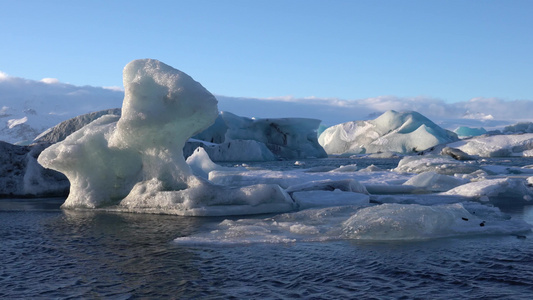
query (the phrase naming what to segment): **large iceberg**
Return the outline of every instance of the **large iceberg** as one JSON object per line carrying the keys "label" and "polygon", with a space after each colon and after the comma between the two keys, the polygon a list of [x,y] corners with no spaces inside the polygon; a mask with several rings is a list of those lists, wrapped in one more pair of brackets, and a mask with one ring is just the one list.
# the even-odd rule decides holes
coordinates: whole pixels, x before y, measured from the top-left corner
{"label": "large iceberg", "polygon": [[317,133],[321,120],[301,118],[277,118],[255,119],[243,117],[224,111],[219,115],[214,124],[194,137],[196,139],[211,143],[201,143],[213,161],[264,161],[280,159],[322,158],[328,156],[318,142]]}
{"label": "large iceberg", "polygon": [[319,137],[319,142],[328,154],[358,154],[388,152],[405,153],[411,153],[425,150],[434,146],[441,144],[448,143],[459,140],[456,134],[440,127],[419,113],[413,111],[409,112],[398,112],[391,110],[384,113],[374,120],[364,121],[353,121],[333,126],[325,130]]}
{"label": "large iceberg", "polygon": [[123,70],[125,94],[121,117],[110,115],[103,116],[43,151],[37,160],[44,166],[65,173],[71,184],[70,193],[62,207],[69,208],[90,208],[105,207],[109,209],[189,215],[226,215],[248,213],[282,212],[294,209],[296,204],[279,185],[265,184],[234,188],[217,185],[194,175],[183,155],[183,147],[189,138],[207,128],[215,121],[218,115],[217,99],[199,83],[186,74],[156,60],[144,59],[130,62]]}

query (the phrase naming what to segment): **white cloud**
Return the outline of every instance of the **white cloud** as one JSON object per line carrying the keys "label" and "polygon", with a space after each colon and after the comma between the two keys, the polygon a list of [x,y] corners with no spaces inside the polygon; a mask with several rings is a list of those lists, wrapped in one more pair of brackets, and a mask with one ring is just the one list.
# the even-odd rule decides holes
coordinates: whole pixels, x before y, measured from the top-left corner
{"label": "white cloud", "polygon": [[61,82],[58,79],[54,78],[44,78],[39,81],[49,84],[57,84]]}
{"label": "white cloud", "polygon": [[124,88],[119,86],[103,86],[105,87],[101,87],[104,89],[114,91],[120,92],[124,92]]}
{"label": "white cloud", "polygon": [[0,72],[0,81],[3,80],[7,79],[9,76],[9,75],[1,71]]}
{"label": "white cloud", "polygon": [[455,129],[457,125],[474,126],[484,126],[488,128],[494,128],[508,124],[513,124],[519,121],[533,121],[533,100],[521,100],[507,101],[496,98],[476,98],[468,101],[452,103],[447,103],[440,99],[427,97],[414,97],[410,98],[404,97],[384,96],[355,100],[348,100],[328,98],[291,98],[287,97],[263,99],[226,97],[222,96],[216,96],[219,100],[219,108],[244,116],[267,117],[304,117],[321,119],[326,125],[332,125],[349,121],[373,118],[377,115],[388,110],[407,111],[413,110],[421,113],[436,122],[446,126],[450,129]]}

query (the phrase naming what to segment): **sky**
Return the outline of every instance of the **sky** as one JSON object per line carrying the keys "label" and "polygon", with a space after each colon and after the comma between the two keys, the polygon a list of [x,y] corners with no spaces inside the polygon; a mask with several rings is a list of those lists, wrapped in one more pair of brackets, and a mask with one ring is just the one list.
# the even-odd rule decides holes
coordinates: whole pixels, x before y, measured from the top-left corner
{"label": "sky", "polygon": [[61,82],[82,86],[122,87],[122,68],[133,59],[154,58],[187,73],[214,94],[235,97],[274,98],[285,97],[357,100],[383,96],[404,97],[428,97],[450,103],[465,101],[478,97],[497,98],[504,101],[533,100],[533,17],[533,1],[527,0],[427,0],[423,1],[407,0],[354,0],[348,1],[280,0],[111,1],[60,1],[0,0],[0,72],[12,76],[36,80],[54,78]]}

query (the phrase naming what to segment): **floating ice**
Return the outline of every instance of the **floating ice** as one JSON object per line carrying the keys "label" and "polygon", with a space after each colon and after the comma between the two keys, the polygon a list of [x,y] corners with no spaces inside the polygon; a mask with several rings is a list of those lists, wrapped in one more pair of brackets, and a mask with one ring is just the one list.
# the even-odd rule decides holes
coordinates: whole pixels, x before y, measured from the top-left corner
{"label": "floating ice", "polygon": [[292,193],[292,197],[299,205],[299,209],[304,209],[314,207],[328,207],[335,206],[358,205],[365,205],[369,204],[370,197],[365,194],[350,192],[342,191],[337,189],[333,191],[323,191],[319,190],[309,191],[304,191],[296,192]]}
{"label": "floating ice", "polygon": [[[225,161],[240,162],[244,161],[248,162],[255,161],[273,161],[278,159],[268,148],[264,143],[253,140],[233,140],[218,144],[210,143],[191,139],[186,145],[186,150],[189,145],[194,145],[194,147],[203,147],[211,160],[219,162]],[[186,152],[185,156],[187,156]]]}
{"label": "floating ice", "polygon": [[496,234],[523,234],[531,231],[531,225],[521,220],[515,220],[500,212],[499,208],[491,207],[476,203],[457,203],[451,204],[428,206],[413,204],[386,204],[374,206],[342,206],[322,208],[313,208],[291,213],[287,213],[263,219],[251,219],[225,220],[213,227],[190,236],[175,238],[175,242],[180,244],[193,245],[247,244],[254,243],[289,243],[305,241],[353,240],[419,240],[463,236],[491,235]]}
{"label": "floating ice", "polygon": [[391,110],[386,112],[374,120],[366,121],[357,121],[349,122],[333,126],[325,130],[319,137],[319,142],[324,148],[328,154],[357,154],[387,152],[406,153],[410,153],[427,149],[439,144],[452,142],[457,140],[457,135],[440,127],[427,118],[416,112],[403,112],[399,113]]}
{"label": "floating ice", "polygon": [[440,154],[449,156],[457,160],[474,160],[475,158],[460,150],[455,148],[448,147],[444,147],[441,151]]}
{"label": "floating ice", "polygon": [[452,204],[429,206],[414,204],[386,204],[365,208],[358,211],[343,223],[343,233],[346,238],[370,240],[412,240],[481,234],[507,234],[530,231],[531,225],[519,220],[510,220],[497,209],[481,205],[457,203]]}
{"label": "floating ice", "polygon": [[533,204],[533,188],[529,187],[525,179],[517,178],[498,178],[496,179],[488,179],[469,183],[462,185],[443,193],[443,195],[456,195],[470,198],[474,198],[482,202],[490,202],[499,206],[505,206],[528,205]]}
{"label": "floating ice", "polygon": [[277,185],[258,185],[236,188],[218,186],[195,176],[183,156],[183,148],[186,141],[212,124],[218,115],[217,101],[212,94],[186,74],[156,60],[145,59],[130,62],[124,69],[124,79],[125,95],[121,117],[107,115],[98,119],[42,152],[38,160],[43,166],[57,170],[65,174],[71,183],[70,193],[62,207],[69,208],[92,208],[116,205],[113,209],[122,210],[190,215],[221,215],[288,211],[295,207],[294,201]]}
{"label": "floating ice", "polygon": [[[334,181],[353,180],[365,186],[370,185],[379,185],[381,186],[390,184],[395,181],[400,181],[399,185],[404,182],[413,175],[407,174],[400,174],[393,172],[382,171],[372,172],[363,171],[353,172],[308,172],[307,170],[287,171],[256,170],[240,171],[220,171],[214,170],[209,173],[209,180],[217,184],[228,186],[240,187],[252,184],[277,184],[284,188],[288,188],[292,186],[309,184],[315,184],[322,181]],[[396,187],[399,184],[393,183]]]}
{"label": "floating ice", "polygon": [[483,128],[473,128],[465,126],[461,126],[454,130],[454,131],[458,136],[459,138],[463,138],[477,136],[482,135],[487,133],[487,131]]}
{"label": "floating ice", "polygon": [[467,180],[447,175],[439,174],[435,172],[424,172],[413,177],[404,183],[404,185],[408,185],[416,187],[421,191],[432,192],[444,192],[461,185],[467,183]]}
{"label": "floating ice", "polygon": [[521,122],[516,124],[508,126],[507,126],[503,129],[503,133],[506,134],[528,133],[533,133],[533,122]]}
{"label": "floating ice", "polygon": [[198,147],[191,156],[188,157],[186,161],[191,168],[194,174],[207,180],[209,172],[216,170],[223,171],[233,171],[237,169],[233,168],[229,168],[223,167],[214,163],[209,157],[204,148]]}
{"label": "floating ice", "polygon": [[467,174],[479,170],[479,168],[467,162],[458,161],[450,157],[430,155],[425,156],[406,156],[400,161],[394,171],[399,172],[416,173],[420,173],[432,171],[441,174],[449,175],[460,174]]}
{"label": "floating ice", "polygon": [[328,156],[319,144],[317,138],[317,130],[321,121],[316,119],[296,118],[286,118],[252,119],[238,116],[228,112],[221,112],[214,124],[194,137],[194,138],[217,144],[205,148],[213,161],[265,161],[274,160],[279,158],[286,159],[319,158]]}
{"label": "floating ice", "polygon": [[524,134],[497,135],[482,137],[478,137],[448,144],[449,147],[457,148],[471,155],[477,155],[483,157],[501,157],[516,156],[533,157],[533,133],[528,133]]}

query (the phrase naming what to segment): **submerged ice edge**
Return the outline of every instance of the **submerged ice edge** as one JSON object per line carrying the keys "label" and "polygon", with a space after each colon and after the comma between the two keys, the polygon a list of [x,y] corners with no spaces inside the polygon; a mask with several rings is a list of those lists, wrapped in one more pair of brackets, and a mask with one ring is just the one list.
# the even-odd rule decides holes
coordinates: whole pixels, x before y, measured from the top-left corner
{"label": "submerged ice edge", "polygon": [[347,240],[374,241],[415,241],[459,237],[470,237],[494,235],[514,235],[521,239],[531,234],[533,226],[523,220],[511,218],[496,208],[473,202],[444,204],[430,206],[413,204],[391,204],[356,206],[343,206],[304,210],[261,219],[253,218],[232,220],[227,219],[196,234],[189,236],[177,237],[173,242],[182,245],[237,245],[242,244],[316,242]]}

